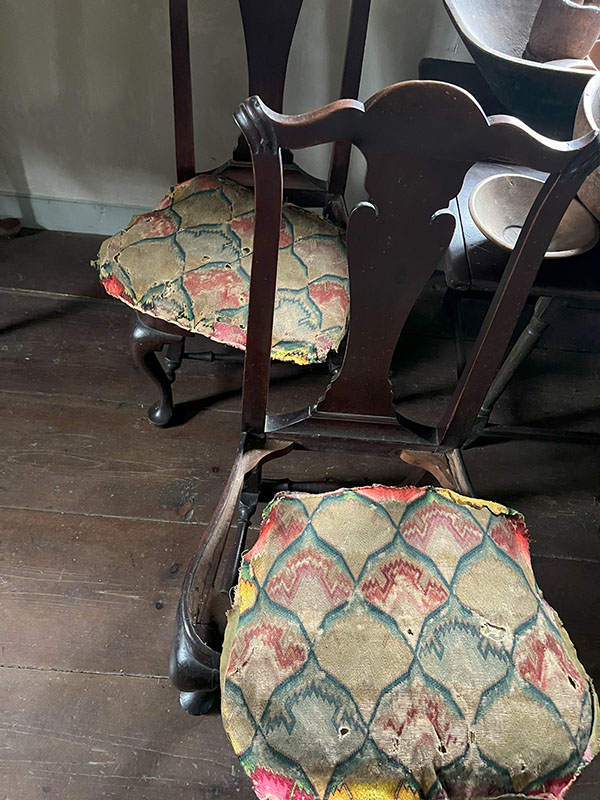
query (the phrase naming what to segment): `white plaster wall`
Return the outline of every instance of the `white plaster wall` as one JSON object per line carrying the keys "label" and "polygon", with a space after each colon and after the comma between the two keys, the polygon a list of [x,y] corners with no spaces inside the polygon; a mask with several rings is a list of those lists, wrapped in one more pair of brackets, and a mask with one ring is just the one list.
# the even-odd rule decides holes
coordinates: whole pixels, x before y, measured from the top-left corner
{"label": "white plaster wall", "polygon": [[[175,179],[167,0],[3,0],[0,37],[0,194],[20,196],[21,207],[28,197],[147,207],[153,205]],[[195,106],[205,110],[196,116],[197,169],[208,169],[228,158],[237,134],[230,112],[246,94],[245,55],[237,0],[190,0]],[[465,57],[439,0],[373,0],[361,95],[362,100],[389,83],[415,77],[421,56]],[[307,110],[336,98],[339,85],[349,0],[305,0],[290,60],[285,105],[289,113]],[[322,174],[326,172],[326,154],[304,154],[303,163]],[[355,170],[352,194],[360,193]]]}

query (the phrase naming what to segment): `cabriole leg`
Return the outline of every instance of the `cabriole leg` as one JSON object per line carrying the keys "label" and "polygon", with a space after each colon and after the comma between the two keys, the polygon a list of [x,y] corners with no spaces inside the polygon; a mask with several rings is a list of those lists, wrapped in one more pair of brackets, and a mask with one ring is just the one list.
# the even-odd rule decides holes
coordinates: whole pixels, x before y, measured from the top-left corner
{"label": "cabriole leg", "polygon": [[[181,603],[176,613],[175,632],[170,661],[170,670],[171,680],[180,691],[180,704],[182,708],[192,715],[201,715],[208,712],[212,706],[218,694],[219,680],[218,668],[219,656],[217,652],[211,653],[207,647],[204,653],[195,649],[193,644],[187,637],[183,620]],[[199,660],[204,654],[204,661]]]}
{"label": "cabriole leg", "polygon": [[[180,364],[183,353],[183,334],[161,330],[153,326],[150,318],[137,313],[130,337],[129,348],[135,364],[153,381],[160,391],[160,396],[158,401],[152,405],[148,412],[149,421],[158,426],[166,426],[172,418],[173,410],[173,400],[171,384],[175,377],[175,371]],[[166,344],[169,348],[167,361],[168,375],[163,369],[156,355]],[[170,326],[174,332],[178,330],[175,326]]]}

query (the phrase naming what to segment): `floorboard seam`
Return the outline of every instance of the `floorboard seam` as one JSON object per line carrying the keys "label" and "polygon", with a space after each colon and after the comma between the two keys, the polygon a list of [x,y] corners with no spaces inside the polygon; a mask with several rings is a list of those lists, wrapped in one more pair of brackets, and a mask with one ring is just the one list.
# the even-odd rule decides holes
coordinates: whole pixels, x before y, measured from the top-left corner
{"label": "floorboard seam", "polygon": [[149,674],[137,673],[129,673],[121,671],[101,671],[74,669],[51,667],[40,667],[24,665],[4,664],[0,664],[0,669],[10,669],[71,674],[93,675],[115,677],[124,677],[146,679],[169,680],[168,675]]}
{"label": "floorboard seam", "polygon": [[532,559],[538,560],[545,559],[568,561],[573,561],[583,563],[600,564],[600,559],[564,555],[538,554],[532,551],[531,555]]}
{"label": "floorboard seam", "polygon": [[[30,397],[57,398],[55,399],[67,398],[71,400],[89,400],[98,405],[110,405],[122,407],[131,406],[135,408],[144,410],[149,404],[125,400],[115,400],[100,398],[89,395],[78,395],[48,392],[36,391],[11,390],[10,388],[0,387],[0,395],[4,394]],[[209,412],[216,413],[226,413],[240,416],[242,412],[238,409],[230,409],[213,407],[204,409],[201,413]]]}
{"label": "floorboard seam", "polygon": [[33,289],[10,287],[0,287],[0,292],[11,294],[18,294],[30,296],[38,296],[42,298],[68,299],[83,302],[89,302],[106,304],[110,304],[114,302],[110,297],[94,297],[87,295],[82,295]]}
{"label": "floorboard seam", "polygon": [[81,511],[61,510],[0,504],[0,511],[18,511],[76,516],[89,517],[96,517],[106,519],[110,519],[139,522],[145,522],[165,524],[172,524],[191,525],[200,527],[208,525],[208,521],[188,520],[175,520],[117,515],[104,514]]}

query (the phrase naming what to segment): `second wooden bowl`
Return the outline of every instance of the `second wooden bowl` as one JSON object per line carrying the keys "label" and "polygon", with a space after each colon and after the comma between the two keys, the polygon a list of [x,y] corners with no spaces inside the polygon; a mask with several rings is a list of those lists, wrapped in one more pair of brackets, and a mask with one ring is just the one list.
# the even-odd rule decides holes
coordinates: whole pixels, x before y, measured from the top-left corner
{"label": "second wooden bowl", "polygon": [[[504,249],[513,250],[530,209],[542,185],[542,181],[526,175],[511,173],[491,175],[475,186],[469,198],[469,210],[475,223],[484,236]],[[573,200],[556,231],[545,256],[547,258],[562,258],[577,255],[591,249],[599,240],[599,227],[597,221],[578,200]]]}

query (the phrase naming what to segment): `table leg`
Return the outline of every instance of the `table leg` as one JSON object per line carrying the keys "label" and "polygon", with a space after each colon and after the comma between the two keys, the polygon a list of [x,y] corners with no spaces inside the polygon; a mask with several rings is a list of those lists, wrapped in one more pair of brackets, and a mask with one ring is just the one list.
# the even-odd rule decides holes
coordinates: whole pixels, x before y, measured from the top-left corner
{"label": "table leg", "polygon": [[560,314],[567,305],[566,300],[558,297],[544,297],[539,298],[536,302],[532,316],[524,330],[509,352],[490,387],[477,416],[470,441],[472,441],[485,429],[494,406],[517,369],[533,349],[544,331]]}

